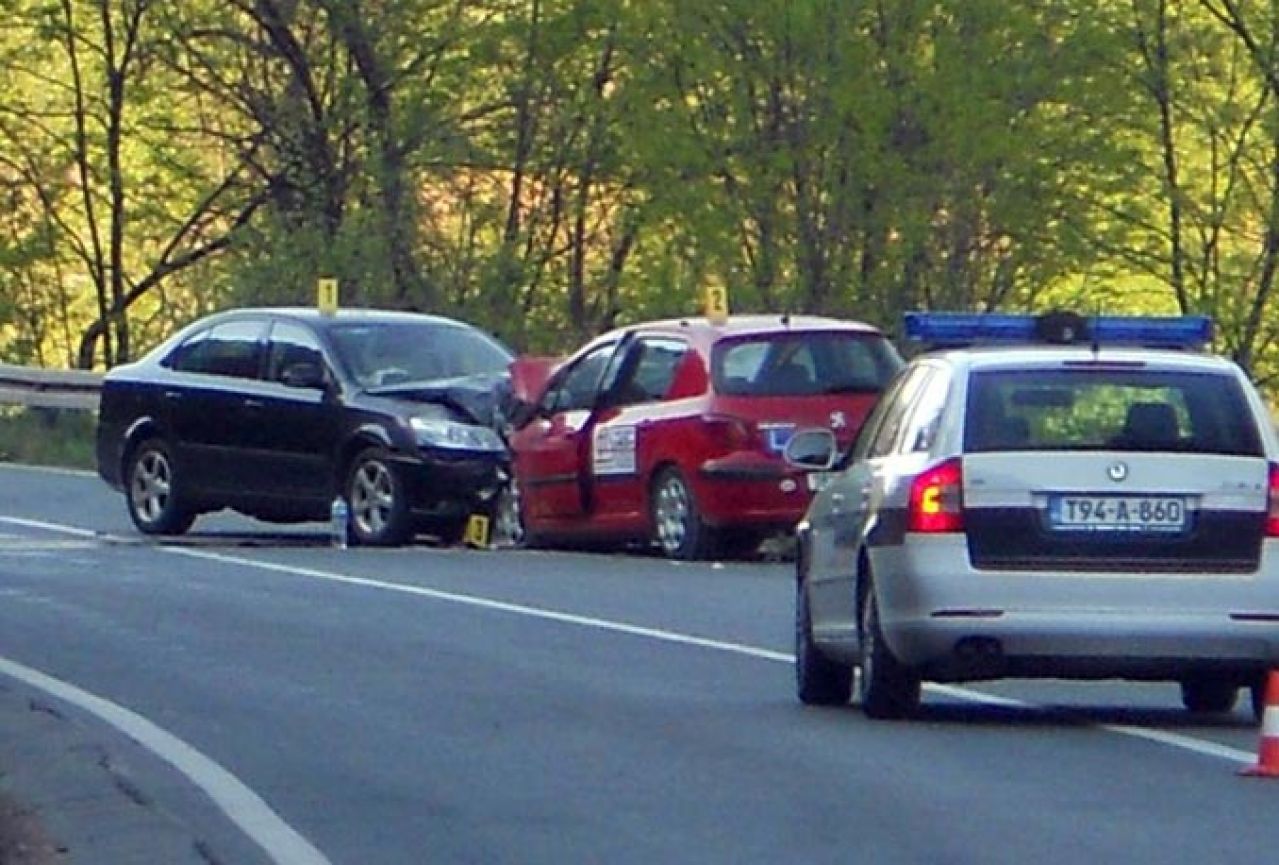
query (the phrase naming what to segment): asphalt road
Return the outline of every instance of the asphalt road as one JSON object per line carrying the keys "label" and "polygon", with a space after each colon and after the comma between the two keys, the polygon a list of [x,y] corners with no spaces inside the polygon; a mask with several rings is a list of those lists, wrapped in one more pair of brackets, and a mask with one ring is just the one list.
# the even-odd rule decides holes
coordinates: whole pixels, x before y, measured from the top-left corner
{"label": "asphalt road", "polygon": [[[35,798],[77,862],[250,863],[728,863],[1199,863],[1272,861],[1279,849],[1279,781],[1241,779],[1235,771],[1256,754],[1258,731],[1244,705],[1231,717],[1205,721],[1182,712],[1173,686],[1126,684],[1007,683],[928,690],[920,719],[904,723],[870,722],[855,708],[816,710],[795,703],[789,663],[792,584],[785,564],[678,565],[640,556],[450,549],[332,550],[318,525],[284,530],[225,515],[202,519],[182,544],[154,545],[131,531],[120,498],[90,476],[0,466],[0,783]],[[131,810],[107,806],[123,792]]]}

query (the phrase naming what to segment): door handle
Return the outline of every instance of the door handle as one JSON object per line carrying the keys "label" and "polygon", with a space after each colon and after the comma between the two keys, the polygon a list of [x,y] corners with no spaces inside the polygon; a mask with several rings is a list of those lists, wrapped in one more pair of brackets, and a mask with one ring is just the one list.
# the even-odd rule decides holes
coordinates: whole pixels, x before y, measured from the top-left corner
{"label": "door handle", "polygon": [[182,392],[175,390],[166,390],[164,394],[165,400],[176,401],[182,399]]}
{"label": "door handle", "polygon": [[264,403],[261,400],[248,398],[244,400],[243,405],[245,408],[252,409],[260,409],[264,407]]}

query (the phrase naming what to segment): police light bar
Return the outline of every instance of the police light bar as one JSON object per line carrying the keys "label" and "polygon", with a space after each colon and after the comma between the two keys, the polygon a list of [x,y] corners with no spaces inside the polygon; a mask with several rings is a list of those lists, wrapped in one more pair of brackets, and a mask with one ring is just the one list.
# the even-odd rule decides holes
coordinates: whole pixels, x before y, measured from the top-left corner
{"label": "police light bar", "polygon": [[1086,317],[1067,312],[1052,312],[1041,315],[993,313],[910,312],[904,315],[904,330],[906,338],[934,346],[956,346],[976,344],[1026,344],[1033,343],[1122,345],[1179,349],[1201,348],[1212,340],[1213,320],[1206,316],[1167,317],[1161,316],[1119,316],[1109,315]]}

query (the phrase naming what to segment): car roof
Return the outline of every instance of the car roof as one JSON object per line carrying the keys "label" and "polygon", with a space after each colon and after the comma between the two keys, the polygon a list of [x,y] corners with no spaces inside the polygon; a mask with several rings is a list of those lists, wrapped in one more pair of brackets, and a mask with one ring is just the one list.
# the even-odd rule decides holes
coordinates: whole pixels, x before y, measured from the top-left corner
{"label": "car roof", "polygon": [[1101,346],[1095,350],[1089,345],[1060,346],[1039,344],[1018,346],[982,346],[942,350],[926,353],[918,357],[939,359],[952,365],[977,371],[999,369],[1041,368],[1056,367],[1069,362],[1083,362],[1129,364],[1139,363],[1151,367],[1190,372],[1210,372],[1219,373],[1236,370],[1238,366],[1228,358],[1203,352],[1168,349],[1155,349],[1127,346]]}
{"label": "car roof", "polygon": [[335,324],[386,323],[431,323],[455,326],[471,326],[454,319],[422,313],[392,310],[364,308],[340,308],[332,313],[324,313],[314,307],[245,307],[225,310],[210,317],[206,321],[243,316],[268,316],[303,321],[321,327],[327,327]]}
{"label": "car roof", "polygon": [[703,344],[710,344],[723,337],[747,337],[791,331],[800,332],[818,330],[847,332],[878,336],[882,334],[879,328],[863,322],[809,315],[771,314],[742,314],[730,316],[723,324],[716,324],[705,318],[693,317],[662,319],[635,323],[616,328],[592,340],[592,345],[618,338],[627,333],[661,333],[688,336]]}

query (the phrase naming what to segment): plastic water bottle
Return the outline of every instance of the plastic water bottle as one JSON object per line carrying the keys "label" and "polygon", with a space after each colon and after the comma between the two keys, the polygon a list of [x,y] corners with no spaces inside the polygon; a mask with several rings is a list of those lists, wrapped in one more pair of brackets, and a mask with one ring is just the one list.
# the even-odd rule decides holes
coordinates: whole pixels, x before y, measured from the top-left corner
{"label": "plastic water bottle", "polygon": [[341,495],[334,497],[330,510],[330,529],[332,546],[336,548],[345,549],[348,545],[349,513],[349,506]]}

